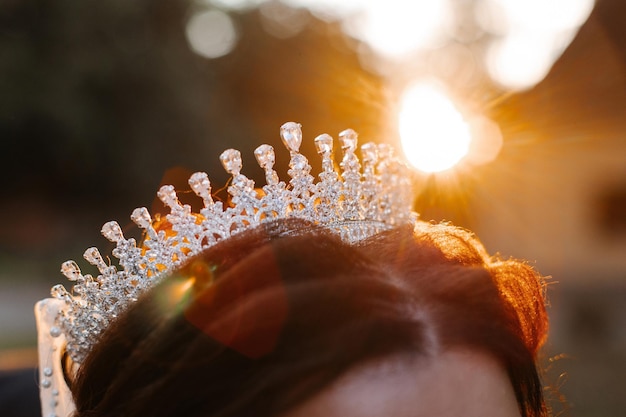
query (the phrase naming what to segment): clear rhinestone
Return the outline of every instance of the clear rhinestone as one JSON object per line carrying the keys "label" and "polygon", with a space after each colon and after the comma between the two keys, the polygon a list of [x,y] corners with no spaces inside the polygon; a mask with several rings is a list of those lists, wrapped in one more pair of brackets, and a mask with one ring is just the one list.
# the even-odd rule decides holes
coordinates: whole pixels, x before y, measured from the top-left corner
{"label": "clear rhinestone", "polygon": [[52,390],[52,394],[55,396],[58,396],[59,395],[59,391],[57,389],[53,389],[55,390]]}
{"label": "clear rhinestone", "polygon": [[51,385],[51,381],[47,379],[43,379],[41,383],[42,387],[45,388],[50,388],[52,384]]}
{"label": "clear rhinestone", "polygon": [[306,168],[308,164],[308,160],[304,156],[300,154],[295,154],[292,158],[290,162],[290,167],[296,170],[302,171]]}
{"label": "clear rhinestone", "polygon": [[43,372],[44,376],[48,377],[52,376],[53,372],[51,368],[49,367],[45,367],[43,370]]}
{"label": "clear rhinestone", "polygon": [[207,174],[203,172],[196,172],[189,178],[188,182],[193,191],[200,197],[202,198],[204,203],[205,207],[209,207],[213,202],[211,194],[211,187],[209,179]]}
{"label": "clear rhinestone", "polygon": [[357,134],[354,130],[350,129],[346,129],[339,134],[339,137],[342,143],[342,149],[347,152],[353,152],[356,150],[357,140]]}
{"label": "clear rhinestone", "polygon": [[84,253],[83,257],[91,264],[96,266],[102,264],[103,260],[100,254],[98,249],[96,247],[92,247],[87,249]]}
{"label": "clear rhinestone", "polygon": [[152,221],[149,212],[146,207],[140,207],[142,208],[137,208],[132,212],[131,216],[131,220],[137,224],[140,228],[147,229],[151,225]]}
{"label": "clear rhinestone", "polygon": [[326,134],[322,134],[318,136],[314,140],[318,153],[322,155],[328,155],[332,153],[333,147],[333,139],[330,135]]}
{"label": "clear rhinestone", "polygon": [[77,284],[73,286],[73,292],[76,294],[83,294],[85,291],[85,286],[81,284]]}
{"label": "clear rhinestone", "polygon": [[61,271],[66,278],[71,281],[75,281],[79,279],[81,275],[81,271],[76,262],[70,260],[62,263]]}
{"label": "clear rhinestone", "polygon": [[260,166],[264,169],[270,169],[274,166],[275,162],[275,155],[273,147],[267,144],[263,144],[258,147],[254,152],[254,154]]}
{"label": "clear rhinestone", "polygon": [[63,300],[70,295],[62,284],[57,284],[51,288],[51,294],[54,298],[62,300]]}
{"label": "clear rhinestone", "polygon": [[178,201],[175,189],[172,185],[163,185],[157,193],[158,198],[166,205],[171,208],[172,208],[178,205]]}
{"label": "clear rhinestone", "polygon": [[285,145],[289,150],[297,153],[301,145],[302,140],[302,136],[301,125],[297,123],[293,122],[287,122],[281,126],[280,131],[280,135],[282,140]]}
{"label": "clear rhinestone", "polygon": [[242,168],[242,162],[241,155],[239,151],[234,149],[229,149],[220,154],[220,159],[226,171],[227,172],[232,175],[238,175]]}
{"label": "clear rhinestone", "polygon": [[364,144],[361,146],[361,150],[362,158],[364,163],[375,163],[377,159],[377,145],[371,142],[367,142],[369,143]]}
{"label": "clear rhinestone", "polygon": [[193,191],[199,196],[202,197],[206,192],[210,193],[210,182],[208,176],[205,172],[196,172],[189,178],[188,182]]}
{"label": "clear rhinestone", "polygon": [[61,330],[59,327],[55,326],[54,326],[50,328],[50,335],[55,338],[60,336],[61,334]]}
{"label": "clear rhinestone", "polygon": [[120,225],[115,221],[111,221],[104,224],[101,230],[102,235],[110,241],[113,242],[119,242],[125,239],[124,238]]}
{"label": "clear rhinestone", "polygon": [[275,171],[271,170],[268,170],[267,174],[266,172],[266,183],[269,185],[276,185],[279,183],[279,179],[278,175]]}
{"label": "clear rhinestone", "polygon": [[387,144],[379,144],[378,147],[378,153],[380,160],[386,160],[392,157],[392,151],[391,147]]}
{"label": "clear rhinestone", "polygon": [[251,187],[251,182],[248,178],[243,175],[238,175],[233,178],[232,184],[234,187],[247,192],[254,190],[253,189],[252,185]]}

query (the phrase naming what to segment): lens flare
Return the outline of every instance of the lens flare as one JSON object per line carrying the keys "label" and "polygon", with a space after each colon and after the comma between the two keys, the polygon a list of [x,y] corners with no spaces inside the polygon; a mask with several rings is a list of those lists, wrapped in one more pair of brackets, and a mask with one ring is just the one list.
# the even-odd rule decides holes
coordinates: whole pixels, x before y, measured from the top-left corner
{"label": "lens flare", "polygon": [[470,128],[458,110],[439,85],[434,82],[422,82],[409,87],[404,94],[399,115],[399,130],[404,153],[411,164],[421,171],[430,173],[442,171],[452,168],[469,152],[471,138]]}

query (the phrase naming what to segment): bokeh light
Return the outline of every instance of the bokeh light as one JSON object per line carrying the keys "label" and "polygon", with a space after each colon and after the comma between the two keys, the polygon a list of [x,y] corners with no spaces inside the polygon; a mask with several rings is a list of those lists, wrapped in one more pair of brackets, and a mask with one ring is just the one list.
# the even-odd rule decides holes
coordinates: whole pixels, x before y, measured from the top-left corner
{"label": "bokeh light", "polygon": [[199,3],[203,3],[207,5],[215,6],[223,9],[238,10],[244,10],[256,7],[267,1],[263,0],[198,0]]}
{"label": "bokeh light", "polygon": [[[394,77],[405,68],[416,67],[416,62],[437,55],[445,56],[455,45],[464,47],[472,54],[458,64],[472,66],[479,61],[483,62],[482,70],[496,85],[505,90],[526,90],[542,81],[591,13],[595,0],[475,0],[459,2],[450,0],[343,0],[339,2],[334,0],[196,0],[201,4],[235,12],[239,12],[259,6],[264,30],[278,38],[288,38],[296,35],[304,29],[311,15],[324,21],[338,21],[345,34],[364,43],[355,49],[365,70],[387,77]],[[215,52],[203,53],[212,38],[203,35],[201,28],[195,42],[203,46],[193,48],[203,55],[211,57],[219,56]],[[446,78],[435,72],[430,72],[441,78]]]}
{"label": "bokeh light", "polygon": [[277,38],[285,39],[296,35],[302,31],[306,26],[309,20],[309,15],[305,9],[290,7],[280,2],[268,2],[263,4],[259,7],[261,18],[261,23],[265,31]]}
{"label": "bokeh light", "polygon": [[237,30],[230,16],[222,11],[216,10],[205,10],[193,15],[189,20],[186,27],[186,33],[188,41],[192,49],[198,54],[211,59],[220,57],[230,53],[237,43],[238,35]]}
{"label": "bokeh light", "polygon": [[393,57],[402,56],[421,49],[433,46],[441,41],[452,16],[450,4],[445,0],[421,0],[415,1],[389,0],[387,1],[374,1],[362,2],[363,9],[357,17],[347,20],[345,27],[349,34],[368,43],[374,50],[383,55]]}
{"label": "bokeh light", "polygon": [[507,27],[514,30],[520,27],[525,28],[533,27],[536,30],[540,30],[552,32],[579,27],[587,19],[593,8],[594,0],[526,0],[522,1],[516,0],[482,0],[488,8],[496,8],[502,13],[498,13]]}
{"label": "bokeh light", "polygon": [[494,81],[507,89],[520,90],[530,88],[545,78],[554,63],[572,40],[593,9],[594,0],[482,0],[476,10],[476,17],[480,25],[488,32],[496,36],[489,47],[485,58],[487,71]]}
{"label": "bokeh light", "polygon": [[421,171],[430,173],[442,171],[452,168],[456,164],[468,153],[471,140],[470,128],[459,111],[439,84],[434,81],[422,81],[411,86],[404,92],[399,115],[399,131],[405,156],[412,165]]}
{"label": "bokeh light", "polygon": [[487,52],[486,63],[489,74],[496,82],[510,89],[524,89],[535,85],[547,75],[555,60],[555,51],[549,40],[543,36],[539,36],[528,33],[513,34],[491,44]]}

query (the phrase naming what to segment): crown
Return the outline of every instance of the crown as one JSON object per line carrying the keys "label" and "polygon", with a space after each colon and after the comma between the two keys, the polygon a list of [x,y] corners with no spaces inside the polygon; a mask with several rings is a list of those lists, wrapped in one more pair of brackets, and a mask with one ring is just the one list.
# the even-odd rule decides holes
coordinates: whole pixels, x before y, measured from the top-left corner
{"label": "crown", "polygon": [[83,274],[76,262],[71,260],[62,264],[61,272],[74,284],[70,293],[62,284],[52,287],[51,296],[65,304],[57,314],[49,335],[56,337],[63,334],[66,340],[66,350],[74,362],[80,364],[109,323],[163,277],[194,255],[239,232],[276,219],[297,218],[320,225],[336,233],[346,242],[354,244],[377,233],[416,220],[416,214],[412,212],[411,173],[395,156],[390,145],[369,143],[361,146],[361,161],[356,155],[357,133],[349,128],[339,134],[343,156],[337,170],[333,156],[333,138],[326,133],[315,138],[315,144],[322,161],[322,169],[317,182],[310,173],[311,167],[306,157],[299,153],[302,137],[301,125],[289,121],[280,128],[280,137],[290,153],[289,183],[282,182],[273,168],[275,161],[274,149],[269,145],[261,145],[254,152],[256,159],[265,173],[266,183],[261,190],[255,189],[254,182],[241,173],[242,161],[240,152],[234,149],[225,150],[220,157],[221,163],[232,178],[227,189],[230,198],[229,205],[213,199],[207,173],[197,172],[188,181],[193,192],[203,200],[204,208],[197,214],[178,200],[176,191],[172,185],[163,185],[156,195],[171,211],[165,217],[171,228],[168,232],[158,229],[146,207],[136,208],[130,217],[144,232],[144,242],[138,246],[135,239],[124,237],[120,225],[114,220],[103,225],[101,234],[116,245],[111,254],[120,261],[117,267],[105,261],[96,247],[87,249],[83,257],[98,269],[99,275]]}

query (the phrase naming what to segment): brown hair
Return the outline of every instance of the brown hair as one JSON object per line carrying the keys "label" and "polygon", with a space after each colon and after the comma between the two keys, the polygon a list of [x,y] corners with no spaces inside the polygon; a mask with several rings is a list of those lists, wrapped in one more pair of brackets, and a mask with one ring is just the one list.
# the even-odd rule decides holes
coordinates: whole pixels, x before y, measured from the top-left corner
{"label": "brown hair", "polygon": [[323,229],[298,221],[279,221],[244,232],[210,248],[158,285],[110,327],[84,362],[72,386],[78,417],[131,416],[276,416],[311,396],[359,362],[396,353],[432,355],[452,347],[465,347],[485,352],[499,360],[509,374],[523,417],[547,415],[535,358],[547,332],[543,279],[525,263],[491,258],[471,233],[452,226],[420,223],[414,227],[399,227],[352,247]]}

